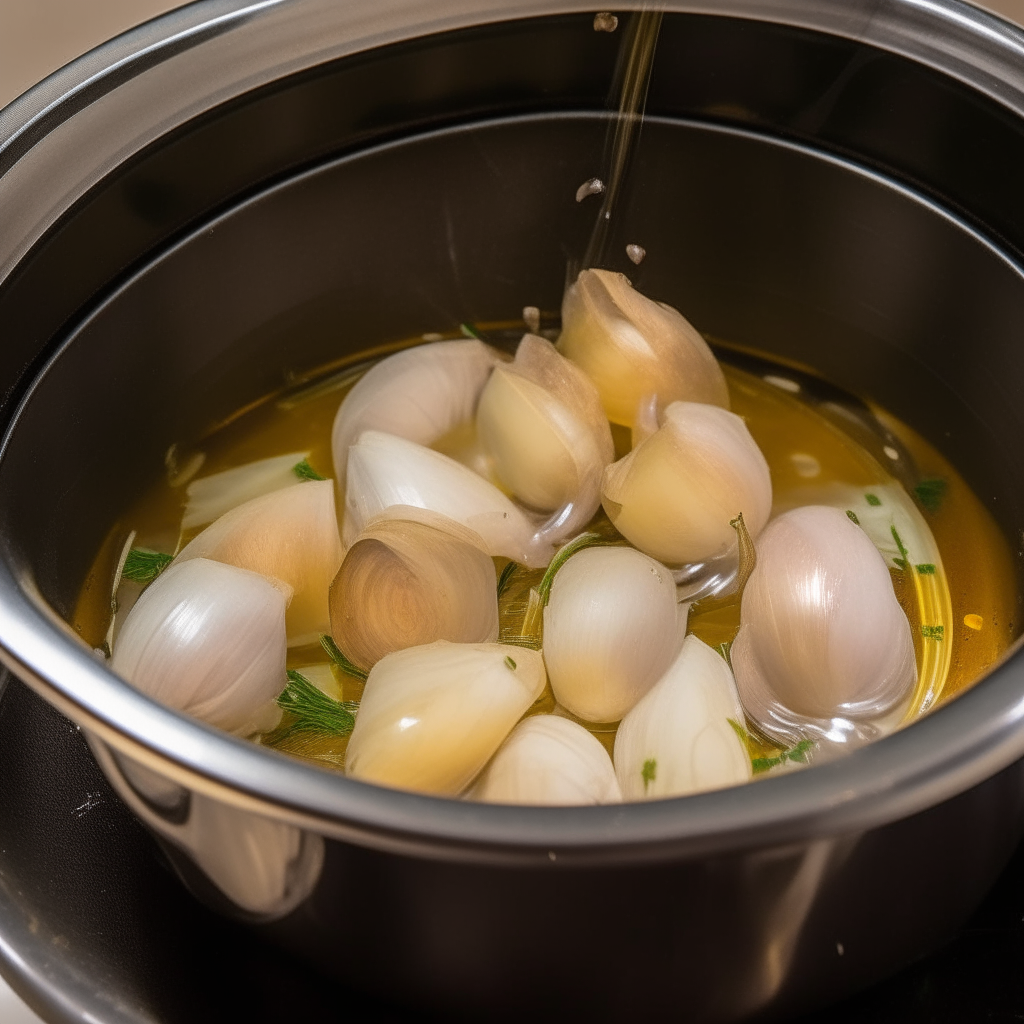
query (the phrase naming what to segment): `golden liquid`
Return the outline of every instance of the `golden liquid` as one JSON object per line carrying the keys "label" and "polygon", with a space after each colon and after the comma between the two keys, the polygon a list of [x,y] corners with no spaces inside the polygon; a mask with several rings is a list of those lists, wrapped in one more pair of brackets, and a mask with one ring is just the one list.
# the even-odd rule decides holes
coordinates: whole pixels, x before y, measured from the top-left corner
{"label": "golden liquid", "polygon": [[[993,520],[950,463],[911,429],[877,408],[875,414],[915,458],[921,475],[944,479],[947,488],[938,511],[923,513],[939,547],[949,583],[952,603],[952,627],[942,641],[951,645],[951,660],[941,699],[946,700],[973,683],[1000,660],[1020,630],[1014,619],[1017,591],[1010,548]],[[813,484],[842,483],[866,489],[891,481],[891,474],[875,457],[806,401],[758,377],[725,364],[733,411],[742,417],[770,465],[776,507],[788,508],[795,493],[809,484],[808,470],[817,466]],[[331,426],[339,404],[372,358],[417,343],[418,339],[390,345],[344,362],[356,370],[333,367],[333,376],[304,389],[267,398],[219,426],[176,459],[179,466],[200,451],[204,456],[200,476],[284,453],[308,450],[310,464],[324,476],[333,476],[330,446]],[[185,482],[164,475],[114,524],[83,585],[72,624],[89,646],[101,646],[111,620],[111,589],[120,553],[131,530],[136,531],[134,545],[173,553],[186,539],[179,530],[185,500]],[[697,602],[691,610],[689,629],[712,647],[732,640],[739,625],[739,600]],[[501,638],[521,633],[530,589],[540,581],[544,571],[517,570],[500,603]],[[342,768],[347,738],[304,735],[280,743],[277,748],[333,769]],[[895,592],[912,625],[920,666],[923,642],[915,593],[904,572],[890,567]],[[289,649],[288,668],[299,668],[327,660],[319,646]],[[334,669],[337,699],[359,700],[364,683]],[[585,724],[611,752],[616,727]],[[550,713],[556,705],[549,687],[528,714]],[[601,512],[594,526],[615,533]],[[616,433],[617,447],[628,449],[628,436]],[[496,559],[498,573],[507,561]]]}

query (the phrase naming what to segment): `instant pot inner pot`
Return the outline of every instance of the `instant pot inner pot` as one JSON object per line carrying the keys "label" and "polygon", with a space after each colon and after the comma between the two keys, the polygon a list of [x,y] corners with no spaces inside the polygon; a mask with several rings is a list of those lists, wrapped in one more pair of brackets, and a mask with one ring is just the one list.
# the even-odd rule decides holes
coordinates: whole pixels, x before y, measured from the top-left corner
{"label": "instant pot inner pot", "polygon": [[[9,558],[61,614],[69,615],[91,560],[113,521],[159,472],[170,444],[193,441],[234,411],[327,363],[376,345],[476,321],[516,320],[526,304],[557,312],[569,264],[582,255],[598,204],[574,201],[580,183],[605,173],[606,97],[615,61],[617,37],[594,32],[590,15],[490,26],[404,44],[306,72],[206,114],[122,167],[65,217],[0,294],[0,316],[12,327],[3,365],[8,372],[52,355],[27,392],[0,461],[0,532]],[[608,247],[607,265],[627,273],[641,291],[678,307],[704,333],[811,367],[837,385],[878,402],[917,429],[953,461],[1014,542],[1024,524],[1022,427],[1024,279],[1011,257],[1024,246],[1024,193],[1014,172],[1024,164],[1022,125],[994,103],[936,71],[847,40],[761,23],[702,16],[666,15],[641,139]],[[869,951],[837,968],[821,963],[788,980],[794,1006],[835,995],[887,972],[934,943],[969,912],[1008,853],[1006,829],[983,815],[978,864],[933,863],[925,880],[898,863],[889,885],[909,900],[898,933],[878,935],[859,896],[844,907],[852,929],[874,932]],[[673,932],[655,954],[636,936],[626,970],[671,980]],[[407,934],[404,956],[428,971],[431,961]],[[445,961],[429,984],[469,978]],[[626,261],[625,244],[642,244],[648,255],[638,268]],[[452,925],[445,934],[460,951],[473,937]],[[649,1006],[669,1005],[667,990],[650,992]],[[972,157],[984,147],[989,159],[982,174]],[[880,852],[865,874],[893,860]],[[957,898],[934,903],[944,886]]]}

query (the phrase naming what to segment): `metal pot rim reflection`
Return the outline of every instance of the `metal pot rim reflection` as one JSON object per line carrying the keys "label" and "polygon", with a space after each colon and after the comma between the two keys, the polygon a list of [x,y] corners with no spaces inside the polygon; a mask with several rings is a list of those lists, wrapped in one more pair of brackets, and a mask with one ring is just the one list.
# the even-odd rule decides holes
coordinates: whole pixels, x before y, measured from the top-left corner
{"label": "metal pot rim reflection", "polygon": [[[160,707],[116,678],[72,637],[45,607],[16,553],[8,550],[0,569],[0,659],[65,714],[113,748],[199,793],[335,838],[386,850],[456,860],[535,865],[651,862],[858,831],[906,817],[968,789],[1024,756],[1024,655],[1014,654],[972,690],[918,724],[835,762],[736,789],[659,802],[590,808],[540,808],[473,805],[373,787],[323,772],[248,744]],[[440,31],[520,17],[594,9],[582,3],[520,0],[511,7],[488,0],[463,0],[424,8],[411,0],[394,0],[368,9],[324,0],[277,0],[249,5],[204,0],[131,32],[68,66],[6,109],[0,122],[0,203],[13,222],[0,239],[0,285],[66,210],[112,167],[201,112],[270,81],[347,54]],[[667,10],[773,21],[851,38],[933,66],[1024,117],[1024,32],[957,0],[936,1],[926,13],[912,0],[863,0],[838,7],[830,0],[708,0],[666,4]]]}

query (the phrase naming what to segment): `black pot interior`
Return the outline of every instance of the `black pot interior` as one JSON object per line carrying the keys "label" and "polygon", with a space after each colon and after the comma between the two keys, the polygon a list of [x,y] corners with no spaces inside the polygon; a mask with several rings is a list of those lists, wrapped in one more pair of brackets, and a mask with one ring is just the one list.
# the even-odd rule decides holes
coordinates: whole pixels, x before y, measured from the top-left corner
{"label": "black pot interior", "polygon": [[[0,294],[0,316],[9,327],[8,361],[37,359],[64,340],[21,412],[0,465],[0,528],[14,560],[30,567],[43,594],[66,615],[105,530],[161,467],[169,444],[194,439],[231,412],[322,364],[372,345],[472,321],[515,319],[526,303],[557,312],[568,265],[581,257],[597,204],[573,201],[578,184],[602,170],[607,124],[603,111],[618,41],[575,15],[468,30],[339,62],[264,90],[200,119],[122,169],[67,216]],[[771,25],[714,17],[669,15],[659,43],[646,123],[607,252],[607,265],[628,271],[638,288],[681,309],[703,332],[806,364],[847,390],[874,399],[921,432],[957,465],[1014,541],[1024,525],[1024,453],[1006,440],[1021,437],[1024,361],[1017,335],[1024,318],[1024,279],[1008,257],[981,236],[1001,238],[1006,252],[1024,242],[1024,198],[1007,188],[1024,170],[1023,127],[990,102],[930,70],[855,43]],[[626,262],[624,244],[639,241],[649,254],[640,268]],[[899,183],[910,183],[971,220],[958,220]],[[993,158],[982,175],[971,144],[983,136]]]}

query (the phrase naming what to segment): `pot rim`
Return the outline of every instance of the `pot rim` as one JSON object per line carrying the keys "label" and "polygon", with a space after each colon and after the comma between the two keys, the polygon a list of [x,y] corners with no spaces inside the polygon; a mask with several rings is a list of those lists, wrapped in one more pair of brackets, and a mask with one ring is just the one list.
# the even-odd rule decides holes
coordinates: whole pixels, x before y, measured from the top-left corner
{"label": "pot rim", "polygon": [[[908,816],[959,794],[1024,756],[1024,657],[1019,648],[971,690],[916,724],[831,763],[726,790],[646,803],[573,808],[513,807],[466,803],[372,786],[318,769],[221,732],[157,704],[112,674],[47,606],[5,538],[0,571],[0,661],[70,718],[114,748],[194,790],[329,836],[385,850],[449,859],[540,866],[647,862],[860,831]],[[447,0],[426,10],[415,0],[379,0],[372,9],[325,0],[203,0],[131,31],[74,62],[0,112],[0,209],[16,223],[0,232],[0,285],[62,212],[117,163],[198,113],[278,77],[371,47],[484,22],[595,9],[579,0],[514,0]],[[1024,31],[957,0],[859,0],[839,7],[831,0],[676,0],[666,10],[770,20],[856,39],[936,67],[1024,116]],[[164,97],[161,105],[125,112],[127,82],[136,91]],[[57,160],[85,131],[95,139],[78,163]],[[168,75],[188,85],[178,92],[161,87]]]}

